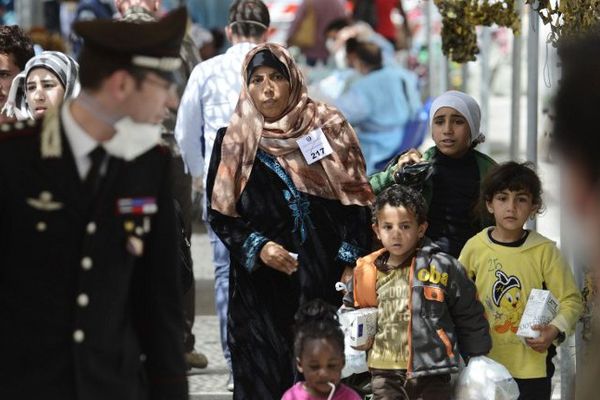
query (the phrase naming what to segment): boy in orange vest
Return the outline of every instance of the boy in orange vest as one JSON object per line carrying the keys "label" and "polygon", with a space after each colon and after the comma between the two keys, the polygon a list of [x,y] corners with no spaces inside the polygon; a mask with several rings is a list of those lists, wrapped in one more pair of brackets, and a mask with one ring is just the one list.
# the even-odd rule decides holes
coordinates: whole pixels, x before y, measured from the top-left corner
{"label": "boy in orange vest", "polygon": [[475,287],[455,258],[443,252],[424,235],[427,228],[427,208],[424,198],[412,189],[394,185],[378,195],[373,209],[374,223],[372,227],[384,248],[359,259],[354,270],[353,297],[355,307],[378,307],[377,334],[358,350],[368,350],[368,364],[372,377],[373,399],[451,399],[450,373],[458,371],[460,353],[467,357],[487,354],[491,347],[488,322],[484,317],[482,304],[477,300]]}

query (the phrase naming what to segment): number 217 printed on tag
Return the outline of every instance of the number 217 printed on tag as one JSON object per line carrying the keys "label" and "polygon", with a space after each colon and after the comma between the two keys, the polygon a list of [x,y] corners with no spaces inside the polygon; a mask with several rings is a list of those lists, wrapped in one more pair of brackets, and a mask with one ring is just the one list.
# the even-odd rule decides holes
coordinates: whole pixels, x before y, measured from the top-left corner
{"label": "number 217 printed on tag", "polygon": [[326,137],[321,128],[317,128],[301,138],[297,140],[300,149],[306,161],[309,165],[324,158],[325,157],[333,153],[333,151]]}

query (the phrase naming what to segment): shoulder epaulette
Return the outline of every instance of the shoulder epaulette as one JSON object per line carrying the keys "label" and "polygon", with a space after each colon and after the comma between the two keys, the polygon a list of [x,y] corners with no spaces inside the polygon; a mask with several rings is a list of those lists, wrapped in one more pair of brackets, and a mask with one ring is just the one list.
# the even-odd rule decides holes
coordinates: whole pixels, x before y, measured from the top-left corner
{"label": "shoulder epaulette", "polygon": [[38,134],[41,130],[41,125],[40,121],[34,120],[29,120],[25,121],[19,121],[12,123],[5,123],[0,125],[0,142],[14,137],[27,136]]}

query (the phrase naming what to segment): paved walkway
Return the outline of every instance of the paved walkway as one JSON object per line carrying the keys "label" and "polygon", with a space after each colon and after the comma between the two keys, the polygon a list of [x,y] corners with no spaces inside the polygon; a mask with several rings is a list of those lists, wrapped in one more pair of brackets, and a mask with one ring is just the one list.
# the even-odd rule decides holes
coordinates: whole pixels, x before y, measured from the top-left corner
{"label": "paved walkway", "polygon": [[190,400],[217,400],[232,399],[232,393],[226,390],[226,384],[229,372],[223,357],[219,337],[219,333],[218,320],[216,316],[209,316],[201,315],[196,317],[194,329],[194,333],[197,341],[196,348],[208,356],[209,364],[207,368],[202,370],[194,369],[190,372],[188,381],[190,393]]}
{"label": "paved walkway", "polygon": [[196,317],[193,330],[196,338],[196,349],[207,355],[209,362],[207,369],[191,369],[189,377],[190,400],[213,400],[232,399],[232,395],[226,388],[229,372],[223,356],[219,336],[219,323],[215,314],[214,297],[214,272],[212,264],[212,252],[208,236],[202,224],[194,227],[195,232],[192,238],[192,257],[194,261],[194,270],[196,281]]}

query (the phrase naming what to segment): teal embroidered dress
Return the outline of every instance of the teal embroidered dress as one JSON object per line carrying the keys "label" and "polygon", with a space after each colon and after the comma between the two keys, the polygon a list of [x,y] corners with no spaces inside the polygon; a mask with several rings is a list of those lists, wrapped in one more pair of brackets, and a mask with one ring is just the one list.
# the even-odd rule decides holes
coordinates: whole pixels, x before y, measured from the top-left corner
{"label": "teal embroidered dress", "polygon": [[[335,291],[334,285],[339,279],[345,266],[354,266],[356,258],[368,253],[371,245],[370,212],[368,207],[343,205],[338,201],[313,196],[298,191],[287,173],[275,158],[259,149],[247,184],[237,204],[238,218],[227,216],[209,208],[209,221],[213,229],[230,250],[231,258],[228,340],[232,357],[236,399],[280,399],[284,392],[294,384],[295,368],[292,346],[293,336],[293,317],[299,305],[315,298],[321,298],[336,306],[341,305],[341,294]],[[299,267],[297,272],[289,276],[265,265],[260,260],[259,253],[266,241],[274,241],[291,252],[298,254]],[[207,198],[211,199],[214,180],[220,162],[221,144],[224,132],[223,128],[218,134],[211,159],[207,182]]]}

